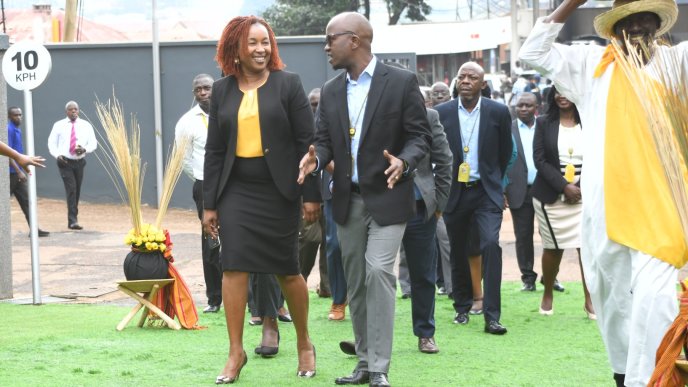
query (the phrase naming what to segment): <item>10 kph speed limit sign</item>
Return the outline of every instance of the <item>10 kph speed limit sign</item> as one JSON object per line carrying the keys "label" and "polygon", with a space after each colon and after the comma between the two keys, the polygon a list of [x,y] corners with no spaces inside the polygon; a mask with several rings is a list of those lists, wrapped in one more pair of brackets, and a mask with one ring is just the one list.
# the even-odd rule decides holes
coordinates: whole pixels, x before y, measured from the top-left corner
{"label": "10 kph speed limit sign", "polygon": [[[6,83],[15,89],[23,91],[24,99],[24,118],[26,133],[26,147],[27,155],[34,156],[34,138],[32,90],[41,85],[47,77],[51,69],[51,56],[45,47],[35,42],[20,42],[11,46],[4,54],[2,61],[2,70]],[[29,203],[29,219],[31,243],[31,256],[33,295],[33,303],[37,305],[41,303],[40,278],[40,264],[38,240],[38,226],[36,187],[36,177],[34,173],[29,173],[29,185],[28,189]],[[32,172],[32,165],[28,170]]]}
{"label": "10 kph speed limit sign", "polygon": [[32,90],[39,86],[47,77],[51,69],[51,58],[49,52],[43,45],[33,42],[20,42],[11,46],[5,53],[2,62],[2,71],[7,84],[18,90]]}

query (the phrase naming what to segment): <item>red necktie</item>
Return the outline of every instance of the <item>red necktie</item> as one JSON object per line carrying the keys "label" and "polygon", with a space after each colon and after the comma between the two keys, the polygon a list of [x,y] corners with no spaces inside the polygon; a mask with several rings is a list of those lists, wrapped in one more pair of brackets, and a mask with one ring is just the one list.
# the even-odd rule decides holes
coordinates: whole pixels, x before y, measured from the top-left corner
{"label": "red necktie", "polygon": [[71,133],[70,140],[70,149],[69,147],[70,154],[75,155],[76,142],[75,123],[76,122],[72,121]]}

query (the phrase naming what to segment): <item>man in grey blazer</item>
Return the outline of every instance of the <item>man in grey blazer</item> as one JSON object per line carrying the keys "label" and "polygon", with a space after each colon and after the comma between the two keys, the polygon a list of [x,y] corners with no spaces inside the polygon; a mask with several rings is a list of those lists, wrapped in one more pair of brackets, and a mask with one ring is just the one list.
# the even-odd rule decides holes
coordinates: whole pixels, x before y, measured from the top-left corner
{"label": "man in grey blazer", "polygon": [[389,386],[388,373],[391,358],[396,286],[394,265],[406,224],[415,214],[415,204],[412,173],[428,151],[431,138],[424,102],[415,74],[388,66],[377,60],[371,51],[373,33],[371,24],[360,13],[348,12],[334,16],[327,25],[325,50],[333,68],[346,70],[324,84],[321,92],[316,143],[301,160],[300,182],[309,173],[320,170],[333,159],[335,164],[333,179],[333,208],[342,254],[342,259],[348,290],[349,303],[359,362],[351,375],[335,379],[336,384],[361,384],[369,382],[371,386]]}
{"label": "man in grey blazer", "polygon": [[427,115],[432,133],[432,141],[431,152],[422,159],[415,172],[414,183],[414,190],[416,201],[416,214],[408,223],[402,240],[410,279],[411,293],[413,332],[418,338],[418,350],[424,353],[438,353],[439,349],[434,339],[435,327],[434,313],[435,305],[435,290],[437,259],[437,254],[435,234],[438,220],[446,205],[451,185],[451,173],[453,158],[443,127],[440,123],[437,111],[428,108]]}
{"label": "man in grey blazer", "polygon": [[507,173],[509,183],[506,188],[505,193],[508,207],[511,213],[516,242],[516,254],[523,284],[521,291],[536,291],[537,273],[533,270],[534,260],[533,235],[534,231],[534,212],[531,189],[537,172],[533,159],[533,141],[535,129],[535,116],[538,106],[536,95],[529,92],[524,92],[518,96],[515,109],[517,117],[512,123],[511,129],[513,137],[516,143],[518,152],[517,158],[512,167]]}

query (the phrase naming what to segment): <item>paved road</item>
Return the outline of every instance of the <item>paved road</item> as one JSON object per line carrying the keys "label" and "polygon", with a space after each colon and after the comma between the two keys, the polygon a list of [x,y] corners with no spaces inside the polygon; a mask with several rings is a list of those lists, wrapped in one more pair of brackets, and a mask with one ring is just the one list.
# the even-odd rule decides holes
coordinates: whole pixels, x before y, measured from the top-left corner
{"label": "paved road", "polygon": [[[43,229],[51,231],[50,237],[40,239],[40,276],[42,296],[66,297],[81,302],[129,303],[127,297],[116,291],[115,281],[124,279],[122,263],[128,251],[122,240],[130,227],[127,208],[123,206],[82,203],[80,207],[80,222],[85,230],[73,231],[68,229],[66,223],[66,205],[61,200],[39,199],[39,223]],[[200,252],[200,224],[194,211],[170,209],[162,225],[170,230],[174,246],[175,265],[182,274],[199,305],[205,305],[205,288],[202,271]],[[32,299],[32,290],[30,240],[28,236],[28,227],[16,201],[12,198],[12,239],[14,299]],[[501,242],[503,249],[503,280],[508,281],[519,281],[520,275],[515,256],[514,237],[510,215],[506,210],[501,235]],[[580,281],[580,274],[575,251],[566,251],[558,278],[562,281]],[[313,274],[308,278],[309,289],[314,289],[319,281],[316,263]],[[156,213],[154,209],[143,208],[144,221],[154,221]],[[541,251],[539,238],[536,234],[536,271],[541,274],[539,258]],[[507,285],[516,288],[517,284]]]}

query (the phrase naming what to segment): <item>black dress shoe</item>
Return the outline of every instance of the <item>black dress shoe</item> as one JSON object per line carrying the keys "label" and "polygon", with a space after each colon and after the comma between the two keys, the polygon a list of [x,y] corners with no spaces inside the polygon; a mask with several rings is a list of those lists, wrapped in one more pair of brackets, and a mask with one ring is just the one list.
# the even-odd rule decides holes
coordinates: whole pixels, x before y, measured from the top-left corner
{"label": "black dress shoe", "polygon": [[339,346],[342,352],[348,355],[356,355],[355,344],[353,341],[340,341]]}
{"label": "black dress shoe", "polygon": [[564,292],[565,290],[564,286],[560,284],[558,280],[555,279],[555,281],[553,285],[553,289],[556,291],[560,292]]}
{"label": "black dress shoe", "polygon": [[260,355],[264,358],[271,358],[277,355],[279,351],[280,335],[278,330],[277,335],[277,347],[266,346],[262,345],[258,346],[254,349],[255,354]]}
{"label": "black dress shoe", "polygon": [[536,291],[536,287],[534,283],[526,283],[524,282],[522,287],[521,290],[522,291],[532,292]]}
{"label": "black dress shoe", "polygon": [[356,370],[351,375],[343,377],[337,378],[335,380],[335,384],[340,385],[356,385],[367,384],[370,380],[370,376],[369,372]]}
{"label": "black dress shoe", "polygon": [[506,333],[507,333],[507,329],[498,322],[493,320],[485,324],[485,332],[492,334],[498,335],[502,335]]}
{"label": "black dress shoe", "polygon": [[456,313],[455,317],[453,321],[454,324],[459,324],[464,325],[468,324],[469,320],[469,316],[468,313]]}
{"label": "black dress shoe", "polygon": [[[560,283],[555,277],[555,280],[553,286],[553,290],[560,292],[564,292],[565,290],[564,286],[560,284]],[[543,280],[541,277],[540,283],[544,285]]]}
{"label": "black dress shoe", "polygon": [[68,226],[69,229],[74,230],[81,230],[84,228],[77,223],[73,223]]}
{"label": "black dress shoe", "polygon": [[385,373],[377,372],[371,372],[370,375],[370,379],[369,386],[374,387],[372,386],[378,387],[391,386],[389,382]]}
{"label": "black dress shoe", "polygon": [[203,309],[203,313],[216,313],[220,310],[220,306],[218,305],[208,305],[207,307]]}
{"label": "black dress shoe", "polygon": [[[38,230],[38,236],[41,237],[46,237],[50,236],[50,232],[39,229]],[[28,235],[29,239],[31,237],[31,233],[29,233]]]}
{"label": "black dress shoe", "polygon": [[289,313],[285,313],[287,314],[281,315],[279,313],[277,317],[279,321],[284,322],[292,322],[292,319]]}

